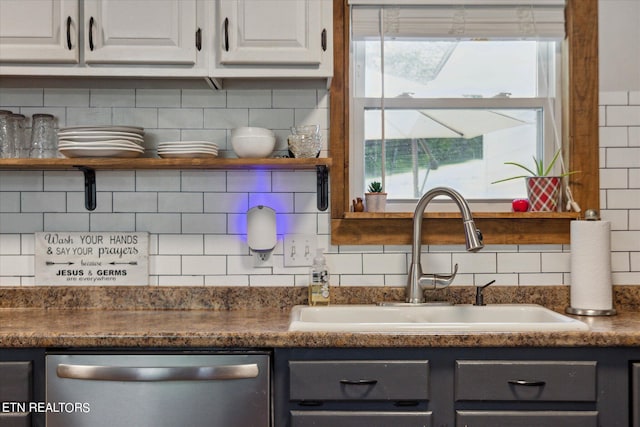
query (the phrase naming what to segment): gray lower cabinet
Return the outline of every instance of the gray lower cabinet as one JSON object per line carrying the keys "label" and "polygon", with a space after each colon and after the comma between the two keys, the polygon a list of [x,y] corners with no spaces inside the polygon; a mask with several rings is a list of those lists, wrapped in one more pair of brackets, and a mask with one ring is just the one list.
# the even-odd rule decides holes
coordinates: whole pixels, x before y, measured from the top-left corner
{"label": "gray lower cabinet", "polygon": [[560,427],[598,427],[598,414],[594,411],[458,411],[456,414],[456,426],[463,427],[525,427],[529,426]]}
{"label": "gray lower cabinet", "polygon": [[633,362],[631,365],[631,401],[632,423],[632,427],[640,427],[640,362]]}
{"label": "gray lower cabinet", "polygon": [[39,401],[44,401],[43,365],[44,357],[43,352],[26,350],[0,350],[0,427],[20,427],[43,426],[44,422],[42,414],[35,414],[30,412],[30,406]]}
{"label": "gray lower cabinet", "polygon": [[627,427],[630,423],[629,397],[633,389],[633,427],[640,427],[640,362],[632,367],[633,386],[629,374],[630,362],[637,349],[574,348],[450,348],[354,349],[276,349],[274,372],[274,427],[355,427],[415,426],[454,427]]}

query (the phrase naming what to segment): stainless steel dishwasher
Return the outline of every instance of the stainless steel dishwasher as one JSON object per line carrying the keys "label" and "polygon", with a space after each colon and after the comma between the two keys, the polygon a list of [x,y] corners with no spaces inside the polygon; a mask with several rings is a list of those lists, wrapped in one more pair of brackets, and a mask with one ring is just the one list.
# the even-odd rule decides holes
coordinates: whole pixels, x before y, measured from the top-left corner
{"label": "stainless steel dishwasher", "polygon": [[121,354],[47,354],[46,359],[46,427],[103,427],[126,426],[147,427],[207,426],[242,427],[267,427],[271,424],[270,369],[270,354],[254,353]]}

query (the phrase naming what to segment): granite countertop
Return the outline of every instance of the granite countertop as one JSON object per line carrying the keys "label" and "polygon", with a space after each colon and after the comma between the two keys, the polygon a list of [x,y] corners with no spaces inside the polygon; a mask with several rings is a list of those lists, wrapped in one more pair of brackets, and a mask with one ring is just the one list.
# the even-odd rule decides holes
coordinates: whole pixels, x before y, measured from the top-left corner
{"label": "granite countertop", "polygon": [[[294,347],[583,347],[640,347],[640,313],[637,306],[640,301],[640,287],[630,286],[614,288],[614,305],[619,314],[609,317],[579,317],[591,326],[588,332],[544,332],[348,333],[288,332],[289,310],[292,305],[306,303],[306,288],[207,288],[111,287],[91,288],[61,287],[0,288],[0,348],[60,347],[124,347],[137,348],[160,347],[230,347],[253,348]],[[564,286],[544,287],[497,287],[485,293],[486,303],[539,303],[562,313],[568,302],[568,288]],[[333,303],[368,303],[378,301],[402,301],[403,288],[334,288]],[[453,287],[437,297],[458,303],[470,303],[473,287]]]}

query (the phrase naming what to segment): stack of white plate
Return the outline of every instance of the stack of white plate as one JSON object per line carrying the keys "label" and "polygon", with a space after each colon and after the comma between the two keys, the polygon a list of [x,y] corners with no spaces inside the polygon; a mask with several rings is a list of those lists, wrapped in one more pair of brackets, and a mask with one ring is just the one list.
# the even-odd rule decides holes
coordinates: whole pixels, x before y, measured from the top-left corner
{"label": "stack of white plate", "polygon": [[78,126],[62,128],[58,131],[58,151],[67,157],[108,157],[129,158],[138,157],[145,151],[142,146],[143,142],[144,129],[140,127],[126,126]]}
{"label": "stack of white plate", "polygon": [[158,156],[165,158],[202,158],[217,157],[218,153],[218,146],[215,142],[201,141],[177,141],[175,142],[162,142],[158,144]]}

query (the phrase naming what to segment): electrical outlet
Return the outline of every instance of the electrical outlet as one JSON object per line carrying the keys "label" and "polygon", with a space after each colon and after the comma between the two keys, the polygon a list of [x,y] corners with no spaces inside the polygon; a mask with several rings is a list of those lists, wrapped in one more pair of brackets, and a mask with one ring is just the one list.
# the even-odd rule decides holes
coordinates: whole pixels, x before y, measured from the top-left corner
{"label": "electrical outlet", "polygon": [[299,234],[292,234],[290,235],[285,235],[284,242],[284,266],[288,267],[311,266],[316,253],[317,243],[317,239],[315,235]]}

